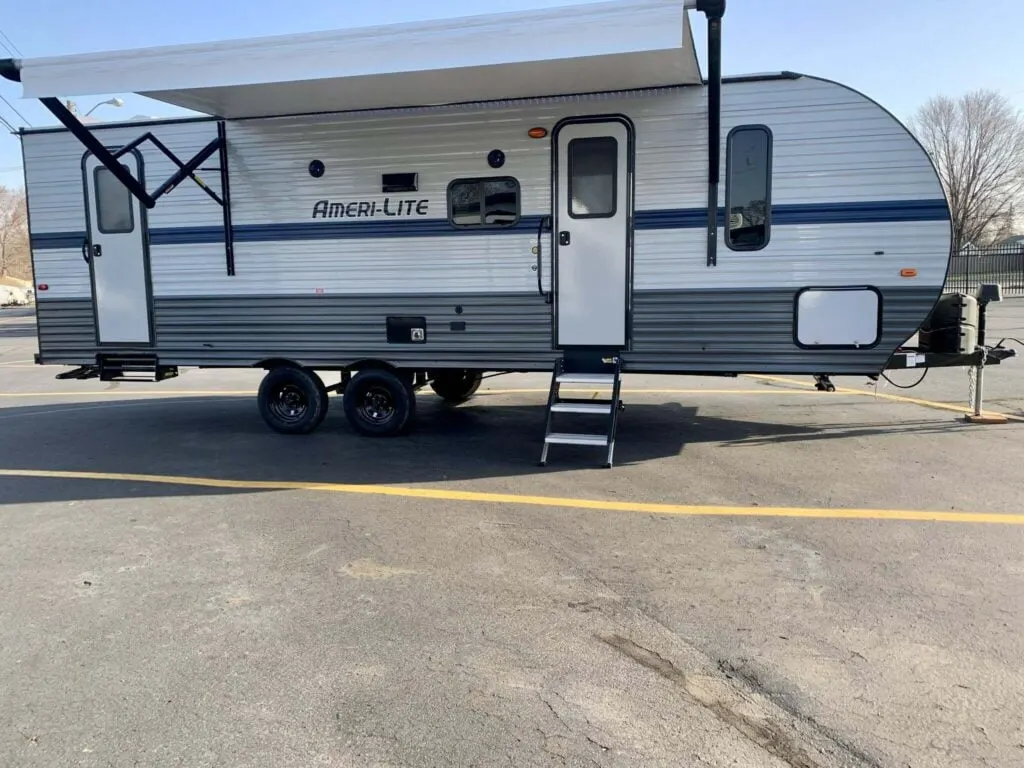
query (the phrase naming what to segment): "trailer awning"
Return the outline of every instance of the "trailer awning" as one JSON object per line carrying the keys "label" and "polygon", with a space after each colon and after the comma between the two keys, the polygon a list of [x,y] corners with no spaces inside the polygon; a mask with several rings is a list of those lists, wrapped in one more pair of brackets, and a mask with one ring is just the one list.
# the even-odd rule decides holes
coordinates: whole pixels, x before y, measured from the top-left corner
{"label": "trailer awning", "polygon": [[428,105],[701,83],[701,77],[685,6],[684,0],[627,0],[531,11],[315,33],[25,60],[17,64],[25,98],[66,97],[116,93],[135,93],[198,112],[229,118]]}

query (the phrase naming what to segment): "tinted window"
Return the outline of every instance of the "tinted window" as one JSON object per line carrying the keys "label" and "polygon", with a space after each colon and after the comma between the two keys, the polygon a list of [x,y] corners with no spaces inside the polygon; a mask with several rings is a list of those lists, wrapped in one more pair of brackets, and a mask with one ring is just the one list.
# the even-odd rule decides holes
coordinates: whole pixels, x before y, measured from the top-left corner
{"label": "tinted window", "polygon": [[94,174],[96,205],[99,232],[106,234],[128,233],[134,229],[132,196],[127,188],[105,167],[97,167]]}
{"label": "tinted window", "polygon": [[572,139],[568,146],[568,194],[570,201],[570,216],[574,218],[602,218],[614,216],[616,211],[616,196],[618,157],[617,139],[611,137]]}
{"label": "tinted window", "polygon": [[452,182],[448,189],[449,219],[453,226],[460,227],[501,227],[515,225],[520,219],[520,186],[516,179],[509,177],[479,179],[462,179]]}
{"label": "tinted window", "polygon": [[726,244],[734,250],[754,250],[764,247],[768,242],[770,230],[770,199],[772,138],[768,129],[762,126],[737,127],[729,134],[727,150],[727,182],[726,195],[728,218],[726,225]]}

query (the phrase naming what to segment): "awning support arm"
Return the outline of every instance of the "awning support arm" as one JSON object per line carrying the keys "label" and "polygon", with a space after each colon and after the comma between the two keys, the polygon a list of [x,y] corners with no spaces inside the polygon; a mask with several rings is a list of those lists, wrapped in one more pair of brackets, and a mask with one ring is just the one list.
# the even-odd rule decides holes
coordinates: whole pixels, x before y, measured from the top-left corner
{"label": "awning support arm", "polygon": [[[183,171],[192,163],[185,163],[150,132],[147,133],[115,152],[113,156],[119,158],[147,141],[149,141]],[[216,202],[220,205],[224,205],[222,199],[199,178],[194,173],[195,168],[186,174]],[[210,147],[209,143],[199,154],[205,153]],[[207,158],[209,153],[198,162],[201,162]],[[152,196],[156,199],[160,195],[156,193]],[[212,150],[216,151],[220,147],[214,146]],[[183,179],[179,178],[178,183]],[[211,143],[216,145],[216,141]],[[198,168],[198,164],[194,167]]]}
{"label": "awning support arm", "polygon": [[[148,209],[154,208],[158,199],[172,190],[186,178],[191,178],[223,207],[225,202],[194,175],[199,166],[221,148],[222,137],[218,136],[208,144],[187,162],[183,162],[151,133],[147,133],[113,153],[99,141],[93,133],[57,98],[46,97],[39,100],[82,144],[98,160]],[[148,139],[178,166],[178,170],[151,194],[134,177],[118,160],[121,155],[137,147]]]}
{"label": "awning support arm", "polygon": [[[235,276],[234,248],[229,185],[226,130],[223,121],[218,122],[217,136],[185,163],[149,131],[115,152],[110,151],[93,134],[61,101],[55,98],[39,99],[83,145],[94,156],[121,181],[131,194],[149,209],[154,208],[157,200],[171,191],[186,178],[190,178],[217,203],[222,207],[224,220],[226,271],[229,276]],[[178,170],[151,194],[132,175],[120,162],[118,158],[149,141],[177,166]],[[221,190],[220,196],[207,186],[194,172],[215,153],[219,153],[220,162]],[[9,71],[0,67],[0,74],[8,76],[17,69]]]}
{"label": "awning support arm", "polygon": [[708,185],[707,266],[717,266],[719,174],[720,162],[721,116],[721,48],[722,19],[725,12],[726,0],[696,0],[695,8],[707,17],[708,50]]}
{"label": "awning support arm", "polygon": [[60,100],[52,97],[46,97],[39,100],[83,145],[91,153],[137,198],[148,208],[154,208],[155,201],[132,175],[114,156],[77,118]]}

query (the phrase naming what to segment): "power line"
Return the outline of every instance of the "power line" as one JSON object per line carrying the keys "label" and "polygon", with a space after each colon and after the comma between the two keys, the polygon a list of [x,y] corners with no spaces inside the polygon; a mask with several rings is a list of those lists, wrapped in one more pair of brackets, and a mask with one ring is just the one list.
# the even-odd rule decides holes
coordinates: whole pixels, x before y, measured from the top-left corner
{"label": "power line", "polygon": [[24,55],[21,52],[13,42],[4,32],[2,28],[0,28],[0,43],[12,54],[20,57]]}
{"label": "power line", "polygon": [[0,124],[3,124],[10,132],[15,133],[17,132],[15,128],[11,125],[11,123],[4,118],[3,115],[0,115]]}
{"label": "power line", "polygon": [[10,108],[22,121],[26,125],[31,126],[31,123],[14,107],[15,106],[0,93],[0,100]]}

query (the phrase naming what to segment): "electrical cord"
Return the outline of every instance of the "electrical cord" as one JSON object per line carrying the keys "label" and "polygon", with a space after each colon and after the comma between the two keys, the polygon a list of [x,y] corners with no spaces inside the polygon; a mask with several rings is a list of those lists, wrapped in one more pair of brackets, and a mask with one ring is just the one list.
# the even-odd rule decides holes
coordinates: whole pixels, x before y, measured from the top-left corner
{"label": "electrical cord", "polygon": [[914,388],[922,383],[931,369],[926,367],[918,380],[912,384],[908,385],[902,385],[898,384],[891,379],[883,372],[880,375],[891,385],[899,389],[910,389]]}

